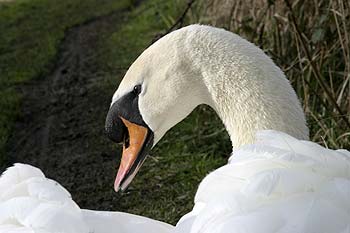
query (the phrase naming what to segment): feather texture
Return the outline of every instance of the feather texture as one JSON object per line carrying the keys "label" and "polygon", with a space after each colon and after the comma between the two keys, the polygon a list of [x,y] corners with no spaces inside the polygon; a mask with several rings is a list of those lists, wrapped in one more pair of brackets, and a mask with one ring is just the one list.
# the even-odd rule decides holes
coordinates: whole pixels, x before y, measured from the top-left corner
{"label": "feather texture", "polygon": [[308,141],[298,140],[284,133],[273,131],[260,131],[257,135],[257,143],[241,147],[233,152],[228,164],[210,173],[201,183],[196,194],[194,210],[182,218],[176,226],[178,232],[210,232],[269,233],[273,232],[284,233],[337,233],[350,232],[350,152],[345,150],[330,150]]}
{"label": "feather texture", "polygon": [[45,177],[41,170],[32,166],[24,164],[15,164],[14,166],[7,169],[0,178],[0,233],[106,233],[112,231],[118,233],[138,233],[153,232],[166,233],[171,231],[173,227],[165,223],[134,215],[117,212],[110,212],[83,210],[73,201],[69,192],[56,182]]}

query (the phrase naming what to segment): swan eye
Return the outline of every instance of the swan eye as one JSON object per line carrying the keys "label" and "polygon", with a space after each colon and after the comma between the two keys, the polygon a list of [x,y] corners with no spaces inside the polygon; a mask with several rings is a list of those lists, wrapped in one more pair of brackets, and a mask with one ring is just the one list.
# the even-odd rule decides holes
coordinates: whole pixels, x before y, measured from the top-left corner
{"label": "swan eye", "polygon": [[136,85],[133,90],[133,91],[135,95],[139,95],[141,92],[141,85]]}

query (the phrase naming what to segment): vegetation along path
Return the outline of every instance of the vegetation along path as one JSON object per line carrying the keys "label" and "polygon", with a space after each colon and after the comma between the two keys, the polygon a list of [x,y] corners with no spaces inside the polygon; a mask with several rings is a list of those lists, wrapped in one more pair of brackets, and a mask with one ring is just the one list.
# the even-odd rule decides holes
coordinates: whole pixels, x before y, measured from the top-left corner
{"label": "vegetation along path", "polygon": [[[98,44],[100,36],[109,34],[120,17],[120,11],[106,17],[102,17],[69,30],[60,48],[60,55],[56,66],[52,73],[46,77],[35,80],[21,87],[23,95],[22,114],[21,119],[16,125],[10,144],[9,150],[10,158],[17,162],[29,163],[42,169],[48,176],[53,178],[70,190],[75,200],[87,208],[112,208],[111,204],[119,204],[114,199],[118,197],[112,193],[111,185],[115,172],[117,157],[112,151],[107,151],[106,141],[102,140],[104,120],[104,114],[109,107],[110,95],[104,94],[101,84],[106,73],[98,67]],[[99,198],[88,198],[92,196],[99,195]]]}

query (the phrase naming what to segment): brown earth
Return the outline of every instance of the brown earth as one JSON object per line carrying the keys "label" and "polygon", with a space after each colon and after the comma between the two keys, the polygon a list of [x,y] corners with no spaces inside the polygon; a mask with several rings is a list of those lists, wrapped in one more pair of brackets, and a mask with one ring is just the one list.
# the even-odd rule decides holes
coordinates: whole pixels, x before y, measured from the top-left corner
{"label": "brown earth", "polygon": [[119,11],[108,16],[99,18],[69,30],[61,46],[56,67],[49,76],[40,78],[23,86],[19,90],[23,96],[22,114],[16,125],[10,140],[8,153],[12,162],[27,163],[39,167],[48,177],[56,180],[72,193],[73,198],[82,208],[102,209],[106,210],[113,209],[120,209],[117,202],[121,195],[116,195],[112,188],[117,169],[119,159],[115,149],[104,135],[104,119],[108,109],[113,91],[117,86],[106,88],[105,79],[110,74],[106,71],[101,70],[97,61],[99,54],[98,44],[101,39],[101,35],[108,36],[116,29],[116,25],[123,15]]}

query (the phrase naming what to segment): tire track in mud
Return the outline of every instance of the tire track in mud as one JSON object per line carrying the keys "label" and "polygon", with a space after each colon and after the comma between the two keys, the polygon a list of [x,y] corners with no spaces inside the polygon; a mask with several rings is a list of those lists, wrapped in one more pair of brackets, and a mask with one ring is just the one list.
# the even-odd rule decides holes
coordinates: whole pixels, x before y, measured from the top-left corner
{"label": "tire track in mud", "polygon": [[112,93],[116,86],[110,88],[106,84],[106,76],[111,75],[108,71],[101,70],[97,60],[101,51],[98,48],[101,35],[110,36],[117,28],[116,24],[122,22],[122,12],[116,12],[110,15],[98,18],[85,24],[75,27],[68,31],[64,40],[61,45],[57,63],[50,75],[40,78],[20,87],[23,98],[21,107],[22,115],[16,124],[8,145],[8,154],[12,162],[18,162],[27,163],[39,167],[48,177],[56,180],[71,192],[74,200],[83,208],[100,209],[118,209],[116,200],[121,197],[113,192],[113,183],[117,167],[117,154],[104,134],[104,119],[108,109]]}

